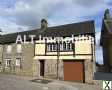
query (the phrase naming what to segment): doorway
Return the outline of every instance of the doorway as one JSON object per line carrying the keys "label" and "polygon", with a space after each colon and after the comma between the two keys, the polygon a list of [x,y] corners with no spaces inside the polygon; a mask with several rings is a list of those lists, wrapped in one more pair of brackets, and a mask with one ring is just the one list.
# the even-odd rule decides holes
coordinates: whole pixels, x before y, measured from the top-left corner
{"label": "doorway", "polygon": [[44,60],[40,60],[40,76],[43,76],[44,78],[44,72],[45,68],[44,70],[45,66],[45,61]]}

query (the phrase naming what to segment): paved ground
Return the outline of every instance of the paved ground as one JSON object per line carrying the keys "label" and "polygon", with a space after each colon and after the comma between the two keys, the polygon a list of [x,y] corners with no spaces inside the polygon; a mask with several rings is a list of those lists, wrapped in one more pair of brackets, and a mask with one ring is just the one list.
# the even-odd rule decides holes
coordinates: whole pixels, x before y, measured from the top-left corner
{"label": "paved ground", "polygon": [[34,80],[32,81],[30,77],[30,79],[26,77],[22,77],[13,75],[0,74],[0,90],[103,90],[97,85],[98,86],[94,85],[90,85],[75,83],[60,81],[55,80],[53,81],[46,81],[42,82],[41,80]]}

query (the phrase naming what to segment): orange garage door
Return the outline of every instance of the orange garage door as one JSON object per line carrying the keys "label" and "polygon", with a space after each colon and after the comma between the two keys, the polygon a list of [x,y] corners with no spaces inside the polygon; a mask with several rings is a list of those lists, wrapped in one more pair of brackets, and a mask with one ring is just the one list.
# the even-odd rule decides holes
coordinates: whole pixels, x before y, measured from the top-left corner
{"label": "orange garage door", "polygon": [[84,82],[84,62],[82,61],[75,61],[77,60],[72,61],[68,60],[70,61],[66,60],[68,61],[64,61],[64,80],[67,81],[73,81],[80,82]]}

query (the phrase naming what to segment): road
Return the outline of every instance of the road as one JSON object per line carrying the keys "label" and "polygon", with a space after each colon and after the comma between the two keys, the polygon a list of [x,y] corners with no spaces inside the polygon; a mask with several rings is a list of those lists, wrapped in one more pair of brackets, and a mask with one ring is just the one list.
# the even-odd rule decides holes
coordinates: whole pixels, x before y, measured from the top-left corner
{"label": "road", "polygon": [[42,81],[40,80],[32,80],[28,78],[24,77],[17,76],[13,75],[0,74],[0,90],[101,90],[101,88],[97,86],[93,85],[89,85],[76,83],[67,82],[55,80],[53,82],[53,80],[49,82],[47,81],[40,82]]}

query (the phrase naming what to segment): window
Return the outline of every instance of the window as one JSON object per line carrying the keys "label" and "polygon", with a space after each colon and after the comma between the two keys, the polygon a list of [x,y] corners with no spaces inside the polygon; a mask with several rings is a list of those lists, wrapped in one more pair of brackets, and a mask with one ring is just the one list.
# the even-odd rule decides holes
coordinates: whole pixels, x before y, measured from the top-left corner
{"label": "window", "polygon": [[13,46],[9,45],[7,47],[7,53],[11,53],[12,49],[12,47]]}
{"label": "window", "polygon": [[17,44],[17,53],[21,53],[22,51],[22,49],[21,44]]}
{"label": "window", "polygon": [[5,59],[5,65],[6,67],[10,67],[11,65],[11,59]]}
{"label": "window", "polygon": [[64,41],[62,50],[66,51],[66,45],[67,45]]}
{"label": "window", "polygon": [[48,43],[47,46],[47,51],[57,51],[57,47],[56,43]]}
{"label": "window", "polygon": [[21,58],[16,58],[16,66],[19,66],[20,68],[21,64]]}
{"label": "window", "polygon": [[56,50],[63,51],[72,51],[73,50],[73,46],[72,43],[68,43],[62,42],[64,43],[49,43],[45,44],[47,45],[46,49],[47,47],[47,51],[58,51]]}

